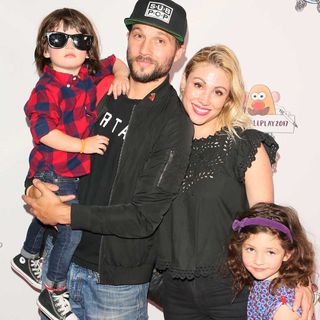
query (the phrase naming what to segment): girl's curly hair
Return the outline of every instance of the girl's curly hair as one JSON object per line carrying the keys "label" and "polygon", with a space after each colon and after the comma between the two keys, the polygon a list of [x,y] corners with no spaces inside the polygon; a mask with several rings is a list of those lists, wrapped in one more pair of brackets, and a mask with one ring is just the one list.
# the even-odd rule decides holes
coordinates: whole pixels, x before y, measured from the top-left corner
{"label": "girl's curly hair", "polygon": [[228,266],[233,276],[233,285],[236,295],[243,290],[245,286],[252,286],[254,278],[245,267],[242,261],[242,248],[243,244],[252,234],[256,234],[262,232],[271,234],[277,236],[280,241],[282,246],[286,253],[290,253],[290,258],[283,262],[279,270],[279,276],[271,281],[270,289],[273,294],[277,288],[283,285],[293,288],[299,285],[307,286],[314,271],[314,250],[312,244],[307,238],[306,234],[299,220],[296,212],[293,208],[281,206],[271,203],[258,203],[247,211],[240,215],[238,219],[242,219],[246,217],[261,217],[271,219],[281,223],[288,227],[291,232],[293,238],[293,242],[282,232],[269,227],[259,225],[247,226],[238,231],[234,232],[228,247]]}

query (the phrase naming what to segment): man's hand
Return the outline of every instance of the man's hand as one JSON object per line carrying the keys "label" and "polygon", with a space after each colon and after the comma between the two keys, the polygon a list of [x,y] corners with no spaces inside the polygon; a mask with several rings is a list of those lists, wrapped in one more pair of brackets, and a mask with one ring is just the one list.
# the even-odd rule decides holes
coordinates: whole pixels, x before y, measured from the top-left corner
{"label": "man's hand", "polygon": [[[41,197],[41,192],[33,185],[32,185],[28,187],[26,191],[26,195],[31,198],[37,198]],[[58,190],[60,188],[57,185],[45,182],[44,184],[45,184],[48,189],[54,192]]]}
{"label": "man's hand", "polygon": [[[22,198],[25,202],[27,204],[31,206],[31,213],[41,221],[42,223],[51,225],[62,224],[71,224],[71,207],[63,203],[63,202],[72,200],[76,197],[73,195],[60,196],[60,197],[56,195],[42,182],[40,180],[34,179],[33,184],[38,191],[34,190],[32,191],[33,195],[23,195]],[[31,189],[30,191],[27,193],[31,193]]]}
{"label": "man's hand", "polygon": [[314,315],[313,294],[311,287],[312,286],[306,287],[302,286],[298,286],[295,290],[295,299],[293,307],[293,311],[296,311],[300,306],[302,309],[302,314],[300,319],[303,320],[312,320]]}

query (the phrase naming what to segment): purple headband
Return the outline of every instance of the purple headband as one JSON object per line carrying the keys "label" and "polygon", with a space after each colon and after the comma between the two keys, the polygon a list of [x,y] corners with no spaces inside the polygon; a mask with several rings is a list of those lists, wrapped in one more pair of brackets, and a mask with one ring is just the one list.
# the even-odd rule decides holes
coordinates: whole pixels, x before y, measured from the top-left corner
{"label": "purple headband", "polygon": [[245,218],[241,220],[234,220],[233,224],[232,225],[232,229],[235,231],[239,231],[243,228],[247,226],[254,225],[259,225],[269,227],[277,230],[282,232],[287,235],[287,236],[290,240],[292,244],[293,243],[293,239],[290,231],[288,227],[281,223],[267,218],[256,217],[254,218]]}

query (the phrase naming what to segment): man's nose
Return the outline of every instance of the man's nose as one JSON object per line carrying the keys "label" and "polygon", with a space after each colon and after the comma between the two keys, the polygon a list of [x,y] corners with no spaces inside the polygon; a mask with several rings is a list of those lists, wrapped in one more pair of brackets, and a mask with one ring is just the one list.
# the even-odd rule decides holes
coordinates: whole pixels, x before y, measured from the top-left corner
{"label": "man's nose", "polygon": [[151,43],[148,39],[144,39],[141,44],[140,49],[140,53],[143,55],[147,55],[151,53]]}

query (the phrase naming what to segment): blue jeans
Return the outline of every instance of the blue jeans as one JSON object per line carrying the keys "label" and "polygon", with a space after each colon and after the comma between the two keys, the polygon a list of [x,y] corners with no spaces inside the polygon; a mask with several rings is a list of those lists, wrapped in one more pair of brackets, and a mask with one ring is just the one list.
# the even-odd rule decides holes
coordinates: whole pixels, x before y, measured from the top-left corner
{"label": "blue jeans", "polygon": [[[70,301],[72,310],[80,320],[148,320],[147,307],[147,295],[149,283],[134,285],[118,285],[120,286],[106,285],[97,283],[97,273],[88,269],[79,266],[71,262],[68,274],[67,281],[67,285],[70,295]],[[46,272],[46,262],[52,248],[52,237],[49,235],[44,252],[43,274]],[[48,319],[42,315],[40,319]]]}
{"label": "blue jeans", "polygon": [[[61,288],[66,286],[66,281],[68,269],[74,252],[81,239],[81,231],[77,230],[72,230],[69,225],[57,225],[57,234],[55,240],[54,247],[51,252],[48,269],[44,282],[48,287],[55,288]],[[28,258],[33,258],[39,255],[41,247],[43,243],[43,237],[47,226],[41,223],[38,219],[34,218],[28,229],[27,235],[21,254]],[[56,193],[60,195],[76,194],[79,182],[79,178],[60,177],[51,171],[45,171],[36,174],[35,177],[44,182],[52,183],[59,186],[59,189]],[[67,202],[67,204],[79,203],[75,198],[74,200]]]}

